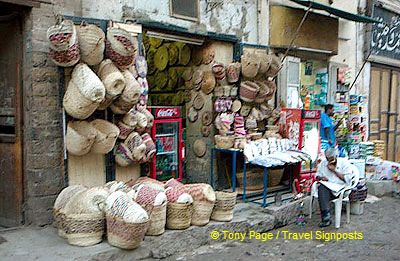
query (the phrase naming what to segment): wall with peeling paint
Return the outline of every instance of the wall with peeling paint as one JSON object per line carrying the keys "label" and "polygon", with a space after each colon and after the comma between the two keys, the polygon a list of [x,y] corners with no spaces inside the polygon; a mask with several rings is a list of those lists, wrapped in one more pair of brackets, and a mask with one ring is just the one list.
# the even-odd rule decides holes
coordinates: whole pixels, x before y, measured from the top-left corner
{"label": "wall with peeling paint", "polygon": [[265,12],[259,12],[258,7],[268,9],[267,0],[249,0],[245,1],[239,0],[226,0],[219,3],[218,1],[200,0],[200,22],[194,22],[176,18],[170,16],[169,0],[72,0],[68,1],[64,0],[53,0],[58,3],[56,13],[94,18],[115,20],[117,21],[134,20],[155,21],[178,26],[186,28],[193,32],[210,32],[235,35],[246,43],[257,44],[262,37],[258,35],[267,34],[267,29],[259,27],[258,13],[267,13],[267,9]]}

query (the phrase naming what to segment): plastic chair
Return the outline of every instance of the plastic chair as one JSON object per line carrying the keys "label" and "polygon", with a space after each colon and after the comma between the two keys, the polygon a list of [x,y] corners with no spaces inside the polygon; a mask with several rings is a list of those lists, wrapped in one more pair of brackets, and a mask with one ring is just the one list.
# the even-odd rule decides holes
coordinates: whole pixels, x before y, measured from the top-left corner
{"label": "plastic chair", "polygon": [[[357,186],[357,185],[359,181],[359,172],[356,166],[352,165],[351,165],[353,176],[351,180],[349,185],[343,189],[337,198],[330,201],[335,204],[335,228],[339,228],[340,227],[341,217],[341,213],[343,202],[347,203],[346,204],[346,211],[347,223],[350,223],[350,206],[349,195],[352,189]],[[311,219],[312,215],[313,205],[313,200],[314,196],[312,196],[317,194],[318,185],[317,187],[318,182],[314,182],[312,186],[311,193],[310,207],[310,211],[309,218]]]}

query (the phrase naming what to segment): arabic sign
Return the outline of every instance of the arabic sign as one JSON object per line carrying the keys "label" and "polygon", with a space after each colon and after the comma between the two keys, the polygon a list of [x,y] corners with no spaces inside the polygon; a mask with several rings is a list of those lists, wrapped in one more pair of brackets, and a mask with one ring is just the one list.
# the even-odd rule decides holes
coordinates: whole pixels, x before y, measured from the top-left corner
{"label": "arabic sign", "polygon": [[371,54],[393,58],[400,59],[400,15],[382,8],[374,6],[374,12],[373,17],[377,20],[381,22],[379,23],[373,24],[372,30],[371,45]]}

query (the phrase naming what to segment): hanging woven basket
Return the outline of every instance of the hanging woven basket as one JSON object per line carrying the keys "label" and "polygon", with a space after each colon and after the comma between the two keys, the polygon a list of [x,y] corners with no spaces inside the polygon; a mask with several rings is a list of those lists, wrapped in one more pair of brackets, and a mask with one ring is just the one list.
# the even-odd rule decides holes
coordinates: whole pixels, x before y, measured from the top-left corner
{"label": "hanging woven basket", "polygon": [[114,155],[115,153],[115,160],[118,165],[122,167],[124,167],[128,166],[134,162],[133,158],[132,153],[129,149],[124,143],[121,143],[117,145]]}
{"label": "hanging woven basket", "polygon": [[77,34],[75,26],[72,21],[68,20],[63,20],[60,24],[50,27],[47,32],[47,38],[49,42],[49,55],[52,60],[55,64],[59,66],[66,67],[72,66],[79,62],[80,58],[80,54]]}
{"label": "hanging woven basket", "polygon": [[133,64],[136,51],[137,47],[137,44],[133,36],[127,31],[123,29],[110,27],[107,29],[106,46],[106,57],[112,60],[118,67],[123,68],[127,68]]}
{"label": "hanging woven basket", "polygon": [[91,123],[96,130],[97,130],[97,134],[95,140],[91,149],[92,152],[100,154],[106,154],[110,152],[113,148],[115,144],[120,132],[118,127],[112,123],[105,120],[99,119],[97,119],[91,122]]}
{"label": "hanging woven basket", "polygon": [[115,100],[111,106],[110,106],[113,112],[117,114],[124,114],[126,113],[136,105],[139,101],[141,90],[140,83],[136,80],[131,72],[127,70],[126,70],[122,72],[125,80],[125,87],[121,95]]}
{"label": "hanging woven basket", "polygon": [[87,154],[90,150],[96,138],[97,131],[89,122],[83,121],[77,121],[73,122],[69,122],[67,126],[66,139],[66,147],[69,153],[73,155],[80,156]]}
{"label": "hanging woven basket", "polygon": [[97,76],[86,64],[80,63],[74,69],[65,94],[63,100],[63,106],[67,113],[73,117],[79,119],[85,119],[91,115],[97,108],[105,96],[105,88],[102,82]]}
{"label": "hanging woven basket", "polygon": [[113,63],[110,59],[106,59],[101,63],[99,67],[98,74],[100,78],[104,84],[107,94],[108,94],[113,97],[121,94],[125,87],[125,80],[124,76],[119,70]]}
{"label": "hanging woven basket", "polygon": [[103,59],[104,55],[105,43],[105,35],[102,29],[95,25],[91,24],[81,24],[77,29],[80,48],[80,53],[82,61],[89,65],[96,65],[100,64]]}

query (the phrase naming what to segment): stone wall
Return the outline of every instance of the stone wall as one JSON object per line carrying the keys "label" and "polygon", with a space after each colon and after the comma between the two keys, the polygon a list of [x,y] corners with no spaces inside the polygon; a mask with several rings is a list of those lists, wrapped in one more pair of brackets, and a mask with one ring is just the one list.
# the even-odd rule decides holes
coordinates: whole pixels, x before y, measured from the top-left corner
{"label": "stone wall", "polygon": [[24,124],[24,182],[25,202],[24,206],[25,224],[44,225],[52,223],[52,207],[56,196],[64,186],[63,143],[62,106],[61,101],[58,69],[48,58],[48,46],[46,40],[46,29],[55,22],[54,9],[52,4],[41,3],[40,8],[34,8],[25,16],[24,31],[24,45],[25,49],[24,56],[24,80],[23,84]]}

